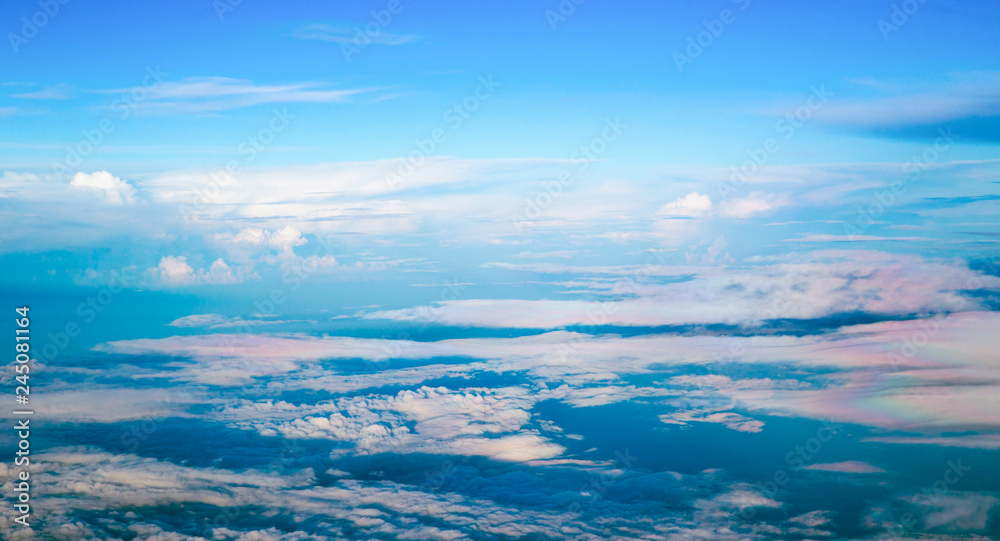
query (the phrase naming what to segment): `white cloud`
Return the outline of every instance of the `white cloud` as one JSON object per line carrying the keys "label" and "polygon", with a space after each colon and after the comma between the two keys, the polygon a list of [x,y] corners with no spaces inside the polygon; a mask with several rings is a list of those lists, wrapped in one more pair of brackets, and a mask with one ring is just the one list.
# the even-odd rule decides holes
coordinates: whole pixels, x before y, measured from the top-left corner
{"label": "white cloud", "polygon": [[297,406],[283,402],[242,402],[219,413],[220,418],[229,420],[239,426],[250,426],[265,435],[279,434],[287,438],[322,438],[352,443],[354,447],[334,449],[333,455],[397,452],[469,455],[482,455],[498,460],[521,462],[556,457],[564,450],[525,426],[532,417],[528,411],[535,401],[526,390],[518,388],[453,391],[443,388],[423,387],[415,391],[401,391],[395,396],[373,396],[355,397],[309,406]]}
{"label": "white cloud", "polygon": [[412,34],[397,34],[381,30],[372,34],[367,33],[359,28],[341,27],[325,24],[308,24],[295,30],[292,35],[297,39],[326,41],[340,44],[357,45],[364,45],[369,43],[383,45],[401,45],[415,42],[419,40],[420,36]]}
{"label": "white cloud", "polygon": [[195,328],[200,327],[216,329],[221,328],[233,328],[242,327],[246,329],[250,329],[259,326],[285,324],[304,321],[302,320],[287,320],[269,319],[262,315],[256,315],[250,318],[238,317],[229,317],[218,314],[195,314],[176,319],[166,325],[171,326],[185,328]]}
{"label": "white cloud", "polygon": [[133,203],[136,191],[135,188],[120,178],[114,176],[110,173],[106,171],[99,171],[89,174],[78,172],[71,181],[71,186],[75,188],[94,190],[102,192],[112,204],[119,205],[125,203]]}
{"label": "white cloud", "polygon": [[39,100],[67,100],[72,98],[75,93],[75,89],[71,86],[64,84],[58,84],[53,86],[28,92],[12,95],[12,97],[20,99]]}
{"label": "white cloud", "polygon": [[99,386],[81,390],[50,391],[45,402],[36,407],[40,413],[49,418],[68,423],[110,423],[138,419],[185,416],[184,410],[190,405],[204,403],[205,399],[192,393],[176,389],[138,390]]}
{"label": "white cloud", "polygon": [[207,270],[203,269],[196,270],[188,264],[186,256],[163,256],[156,267],[149,269],[149,274],[162,285],[171,286],[179,286],[205,284],[221,285],[241,283],[247,279],[257,276],[249,269],[241,267],[235,271],[220,258],[214,261]]}
{"label": "white cloud", "polygon": [[[33,456],[33,489],[49,497],[37,499],[32,525],[36,537],[75,540],[80,533],[103,539],[120,538],[122,531],[149,540],[175,541],[211,538],[220,541],[322,541],[352,537],[362,538],[455,540],[469,538],[529,538],[601,540],[650,539],[714,539],[736,541],[752,533],[752,527],[736,518],[733,513],[752,507],[778,508],[782,505],[742,483],[718,483],[710,472],[690,476],[673,473],[625,478],[620,471],[599,479],[635,484],[640,490],[652,485],[693,499],[696,517],[686,510],[671,511],[658,507],[654,517],[647,502],[600,500],[601,520],[590,520],[587,514],[576,511],[569,505],[580,499],[567,492],[552,501],[553,493],[520,481],[520,475],[504,485],[491,481],[473,495],[433,490],[389,481],[340,479],[333,484],[319,484],[312,469],[292,469],[279,476],[252,469],[240,471],[210,467],[197,467],[128,454],[117,455],[86,447],[57,448]],[[162,513],[162,506],[202,509],[219,506],[217,523],[206,521],[201,531],[186,513]],[[536,502],[553,501],[556,505],[521,505],[501,502],[514,492]],[[15,523],[0,518],[0,537],[19,540]],[[10,479],[13,467],[0,464],[0,475]]]}
{"label": "white cloud", "polygon": [[727,200],[720,205],[720,215],[724,217],[744,219],[760,214],[768,212],[781,207],[788,206],[790,203],[787,196],[760,192],[753,192],[746,197]]}
{"label": "white cloud", "polygon": [[761,432],[764,425],[761,421],[749,418],[734,412],[715,412],[711,413],[703,412],[677,412],[660,416],[661,421],[668,424],[673,424],[684,425],[690,422],[700,422],[721,424],[730,429],[739,432],[756,433]]}
{"label": "white cloud", "polygon": [[233,284],[242,282],[243,278],[236,275],[230,267],[220,258],[213,262],[204,277],[204,282],[211,284]]}
{"label": "white cloud", "polygon": [[790,255],[785,261],[749,268],[733,269],[701,268],[693,280],[661,284],[648,283],[627,279],[606,285],[607,291],[627,296],[621,300],[605,301],[546,299],[459,299],[421,307],[381,311],[365,314],[364,318],[403,321],[432,321],[439,324],[493,328],[502,327],[551,329],[574,325],[656,326],[712,323],[751,325],[774,319],[813,319],[854,312],[890,315],[902,315],[980,309],[980,302],[963,294],[966,284],[975,283],[984,288],[1000,289],[1000,278],[969,269],[965,263],[869,251],[825,251]]}
{"label": "white cloud", "polygon": [[[992,337],[998,315],[991,312],[970,312],[941,318],[860,325],[817,336],[773,336],[751,337],[689,336],[598,337],[561,332],[507,339],[459,339],[427,342],[375,340],[340,337],[204,335],[113,342],[100,346],[99,350],[130,355],[160,354],[191,358],[160,377],[218,385],[252,385],[254,378],[283,375],[269,383],[271,389],[312,389],[339,392],[396,385],[412,385],[435,378],[464,377],[473,372],[523,372],[540,387],[531,392],[540,399],[551,398],[582,407],[642,397],[687,396],[700,399],[704,406],[693,408],[670,402],[677,414],[664,420],[679,422],[716,422],[738,430],[752,431],[761,428],[751,416],[755,412],[847,422],[888,429],[963,430],[1000,427],[996,412],[1000,374],[993,365]],[[744,363],[835,369],[820,385],[764,378],[735,381],[719,375],[683,376],[669,380],[665,389],[608,384],[630,374],[648,374],[653,366],[708,364],[730,357]],[[316,364],[318,360],[370,359],[382,372],[353,375],[332,373]],[[416,368],[394,368],[389,359],[432,359],[436,357],[466,357],[483,361],[464,364],[429,364]],[[906,343],[933,328],[926,346],[901,363],[889,353],[905,351]],[[996,441],[966,442],[953,444],[990,448]]]}
{"label": "white cloud", "polygon": [[712,205],[710,197],[696,192],[692,192],[683,197],[664,205],[657,214],[669,216],[692,217],[698,217],[704,215],[711,209]]}
{"label": "white cloud", "polygon": [[164,283],[172,285],[186,285],[194,282],[195,278],[195,274],[194,270],[187,262],[186,257],[182,256],[166,256],[161,259],[156,269],[160,278]]}
{"label": "white cloud", "polygon": [[[259,85],[250,80],[221,77],[190,77],[177,81],[164,81],[146,89],[146,98],[136,104],[135,111],[163,114],[208,113],[267,104],[311,102],[309,103],[348,102],[354,96],[372,91],[372,89],[337,89],[315,82],[300,82]],[[114,95],[132,92],[130,88],[101,91]]]}
{"label": "white cloud", "polygon": [[184,328],[191,327],[196,327],[211,326],[228,321],[228,318],[219,314],[195,314],[176,319],[168,324],[168,326],[180,327]]}
{"label": "white cloud", "polygon": [[817,111],[817,119],[834,124],[859,127],[874,127],[889,128],[918,125],[946,126],[952,122],[972,117],[994,117],[1000,114],[1000,101],[997,97],[1000,90],[1000,72],[979,71],[966,73],[953,73],[944,81],[866,81],[865,85],[878,91],[880,95],[871,99],[849,100],[836,100]]}

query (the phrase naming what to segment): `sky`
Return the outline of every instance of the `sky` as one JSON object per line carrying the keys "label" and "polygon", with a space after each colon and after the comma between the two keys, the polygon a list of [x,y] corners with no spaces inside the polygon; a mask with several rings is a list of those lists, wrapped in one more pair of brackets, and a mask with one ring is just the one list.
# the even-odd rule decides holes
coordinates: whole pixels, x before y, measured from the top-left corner
{"label": "sky", "polygon": [[[309,540],[318,539],[1000,539],[1000,374],[995,353],[1000,267],[997,251],[1000,191],[1000,4],[983,0],[619,2],[572,0],[467,5],[386,0],[351,3],[244,0],[160,1],[11,0],[0,20],[0,294],[8,308],[31,307],[33,406],[31,527],[12,506],[0,506],[0,537],[7,539]],[[0,478],[7,501],[16,499],[15,433],[0,435]],[[12,393],[17,383],[14,361],[0,375]]]}

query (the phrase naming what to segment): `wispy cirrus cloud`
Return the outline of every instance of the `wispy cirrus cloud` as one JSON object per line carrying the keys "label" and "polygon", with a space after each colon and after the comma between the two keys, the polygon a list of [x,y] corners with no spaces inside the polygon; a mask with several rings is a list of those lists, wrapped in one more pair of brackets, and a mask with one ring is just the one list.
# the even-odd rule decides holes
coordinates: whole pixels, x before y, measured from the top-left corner
{"label": "wispy cirrus cloud", "polygon": [[938,137],[940,128],[951,127],[957,136],[994,142],[1000,141],[1000,76],[1000,72],[975,71],[949,74],[939,81],[857,81],[877,94],[868,98],[834,100],[817,113],[817,119],[831,125],[855,131],[904,139]]}
{"label": "wispy cirrus cloud", "polygon": [[74,87],[66,84],[59,84],[36,90],[12,95],[12,97],[20,99],[39,100],[67,100],[75,97],[76,91]]}
{"label": "wispy cirrus cloud", "polygon": [[316,40],[341,44],[360,45],[374,44],[391,46],[409,44],[420,40],[421,36],[414,34],[398,34],[381,30],[374,33],[367,33],[356,27],[327,24],[309,24],[297,28],[292,35],[295,39],[306,40]]}
{"label": "wispy cirrus cloud", "polygon": [[828,472],[843,473],[869,474],[878,473],[885,473],[886,470],[864,462],[858,461],[845,461],[834,463],[821,463],[811,464],[803,468],[807,470]]}
{"label": "wispy cirrus cloud", "polygon": [[[270,84],[258,84],[251,80],[223,77],[190,77],[177,81],[165,81],[149,88],[147,97],[136,105],[136,111],[157,114],[208,113],[268,104],[309,103],[343,103],[358,95],[378,90],[374,88],[359,88],[351,89],[333,88],[327,84],[319,82],[301,82]],[[123,94],[131,92],[130,87],[100,91],[107,94]]]}

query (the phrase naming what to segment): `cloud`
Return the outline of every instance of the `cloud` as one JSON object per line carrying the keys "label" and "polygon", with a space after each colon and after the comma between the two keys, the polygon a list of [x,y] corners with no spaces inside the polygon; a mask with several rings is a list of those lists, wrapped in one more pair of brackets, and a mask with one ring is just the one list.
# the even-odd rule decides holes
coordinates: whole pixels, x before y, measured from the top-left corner
{"label": "cloud", "polygon": [[939,81],[925,81],[887,82],[876,85],[876,96],[871,98],[834,100],[815,113],[819,120],[840,127],[865,133],[905,139],[933,139],[939,137],[943,128],[963,138],[996,142],[1000,117],[1000,72],[979,71],[951,74]]}
{"label": "cloud", "polygon": [[[879,428],[937,433],[949,430],[1000,431],[1000,422],[991,406],[1000,394],[1000,373],[993,365],[992,335],[999,316],[991,312],[970,312],[943,317],[859,325],[817,335],[748,337],[651,335],[628,338],[560,332],[506,339],[457,339],[427,342],[290,335],[212,335],[112,342],[99,346],[98,351],[129,355],[169,355],[191,359],[158,377],[214,385],[252,385],[255,379],[267,380],[271,394],[277,389],[312,389],[340,393],[396,385],[413,385],[436,378],[464,378],[476,372],[521,372],[536,386],[532,393],[539,399],[552,398],[581,408],[644,397],[668,399],[662,420],[673,423],[716,422],[735,430],[754,432],[762,427],[756,413],[855,423]],[[726,362],[822,370],[814,383],[766,378],[734,379],[719,374],[673,377],[657,387],[611,384],[630,375],[648,374],[676,367]],[[359,374],[338,374],[322,367],[319,360],[336,365],[336,359],[364,359],[379,371]],[[417,368],[393,366],[396,359],[433,361]],[[990,447],[994,442],[953,441],[942,444]],[[469,358],[467,363],[435,364],[434,358]],[[679,400],[682,395],[700,401],[698,408]],[[907,345],[916,339],[926,344],[914,352]]]}
{"label": "cloud", "polygon": [[[193,77],[175,81],[161,82],[147,89],[147,97],[134,107],[137,112],[165,114],[209,113],[269,104],[314,103],[345,103],[354,97],[375,90],[370,88],[346,89],[331,88],[327,85],[315,82],[300,82],[259,85],[250,80],[221,77]],[[101,92],[111,94],[131,93],[132,89],[113,89]]]}
{"label": "cloud", "polygon": [[762,431],[764,423],[758,420],[752,419],[733,412],[696,413],[690,412],[676,412],[678,413],[666,414],[660,416],[661,421],[668,424],[673,424],[684,425],[690,422],[694,422],[715,423],[724,425],[725,427],[738,432],[757,433]]}
{"label": "cloud", "polygon": [[693,192],[664,206],[656,213],[661,216],[684,217],[701,217],[711,214],[713,209],[718,216],[726,218],[733,218],[744,219],[771,211],[778,208],[790,205],[787,195],[781,195],[756,191],[743,198],[728,198],[718,205],[714,206],[709,196]]}
{"label": "cloud", "polygon": [[517,257],[525,259],[571,259],[576,256],[578,252],[574,251],[560,251],[538,252],[525,251],[518,254]]}
{"label": "cloud", "polygon": [[329,439],[341,443],[331,453],[335,456],[397,452],[484,456],[503,461],[522,462],[559,456],[565,450],[526,426],[531,418],[529,411],[535,401],[526,391],[518,388],[454,391],[444,388],[422,387],[414,391],[401,391],[395,396],[372,395],[355,397],[309,406],[297,406],[284,402],[241,402],[220,412],[217,416],[241,427],[251,427],[269,437],[278,434],[286,438]]}
{"label": "cloud", "polygon": [[60,84],[42,89],[29,92],[11,95],[12,97],[20,99],[39,100],[67,100],[73,98],[75,94],[75,89],[71,86],[63,84]]}
{"label": "cloud", "polygon": [[227,248],[231,247],[237,250],[244,249],[249,249],[250,253],[271,250],[265,259],[269,260],[272,264],[278,262],[291,262],[298,261],[299,257],[294,253],[294,248],[305,245],[308,241],[302,237],[301,231],[295,227],[287,226],[273,231],[255,227],[246,227],[233,234],[219,234],[215,236],[215,241]]}
{"label": "cloud", "polygon": [[309,24],[298,28],[291,34],[294,38],[304,40],[316,40],[351,45],[362,46],[370,44],[385,45],[401,45],[413,43],[419,40],[420,36],[412,34],[397,34],[388,32],[384,30],[379,30],[373,34],[356,27],[336,26],[328,24]]}
{"label": "cloud", "polygon": [[813,528],[831,523],[830,516],[831,512],[819,510],[803,514],[789,519],[789,522],[795,523],[811,528]]}
{"label": "cloud", "polygon": [[166,325],[170,326],[186,328],[193,327],[206,327],[211,326],[228,321],[228,318],[219,314],[194,314],[176,319]]}
{"label": "cloud", "polygon": [[[380,480],[337,479],[333,484],[319,483],[314,470],[284,468],[281,476],[251,469],[240,470],[193,466],[129,454],[116,455],[87,447],[64,447],[33,455],[32,488],[50,497],[38,499],[32,518],[33,535],[48,538],[75,538],[80,535],[104,539],[120,538],[122,533],[155,540],[216,539],[220,541],[295,541],[360,538],[455,540],[465,538],[516,538],[635,539],[638,533],[651,538],[709,538],[735,541],[749,533],[751,527],[735,518],[732,512],[751,507],[779,508],[781,504],[760,495],[749,485],[719,483],[711,475],[685,476],[678,474],[621,479],[621,472],[603,478],[645,492],[654,483],[661,495],[666,489],[681,496],[698,498],[696,505],[701,516],[693,518],[683,510],[633,500],[596,500],[602,519],[596,522],[570,506],[586,499],[575,494],[580,488],[563,483],[564,489],[555,493],[521,475],[478,476],[469,480],[480,484],[474,496]],[[0,522],[0,536],[19,539],[8,513]],[[0,474],[9,479],[12,468],[0,464]],[[177,507],[177,512],[163,513],[165,506]],[[710,516],[713,520],[705,524],[697,519]],[[461,478],[461,469],[448,475]],[[523,503],[507,503],[514,496]]]}
{"label": "cloud", "polygon": [[[568,160],[538,159],[470,160],[429,156],[400,183],[386,181],[406,165],[406,159],[280,167],[246,167],[207,197],[206,179],[219,178],[220,171],[205,169],[170,171],[144,176],[135,197],[142,205],[116,205],[99,214],[79,205],[79,189],[42,174],[38,181],[4,181],[3,196],[18,198],[25,215],[18,229],[9,231],[5,249],[86,247],[127,240],[147,244],[156,239],[172,239],[187,243],[177,248],[211,261],[221,257],[229,266],[252,266],[256,269],[283,263],[255,260],[267,247],[223,241],[248,227],[272,233],[291,226],[312,243],[315,237],[336,238],[339,245],[361,244],[362,238],[388,248],[430,234],[443,245],[468,246],[483,244],[536,243],[530,253],[573,252],[564,244],[542,244],[545,235],[556,234],[588,243],[588,255],[611,257],[616,248],[608,243],[629,243],[627,251],[698,245],[724,236],[730,246],[744,244],[752,231],[721,216],[727,200],[714,205],[699,219],[647,219],[663,205],[645,196],[650,188],[640,185],[606,192],[597,180],[583,179],[519,234],[514,227],[511,213],[523,213],[524,195],[538,191],[532,178],[555,176]],[[906,176],[900,164],[785,167],[768,174],[775,194],[785,194],[796,206],[844,221],[843,213],[854,216],[854,204],[867,208],[874,190]],[[977,180],[995,174],[999,162],[938,165],[925,172],[920,183],[896,198],[898,206],[936,196],[943,182],[974,196]],[[157,264],[160,257],[175,254],[135,250],[128,263],[146,268]],[[709,194],[715,181],[708,176],[679,193]],[[53,228],[39,216],[55,213],[80,226]],[[870,237],[886,237],[880,225],[864,231]],[[956,226],[936,225],[941,237],[953,234]],[[712,265],[728,261],[722,253],[712,264],[709,257],[691,259]],[[324,261],[323,268],[350,270],[341,260],[336,267]],[[654,272],[664,275],[672,265],[656,264]],[[774,203],[772,196],[761,196],[766,204]],[[742,231],[716,231],[736,227]],[[783,206],[766,212],[782,212]]]}
{"label": "cloud", "polygon": [[934,239],[923,237],[894,237],[863,235],[842,235],[820,234],[802,234],[798,238],[790,239],[785,239],[785,242],[819,243],[838,242],[902,242],[907,241],[911,242],[922,241],[934,241]]}
{"label": "cloud", "polygon": [[1000,449],[1000,434],[984,434],[982,435],[940,437],[909,437],[893,436],[867,438],[862,440],[864,442],[871,442],[895,444],[920,445],[930,445],[948,447],[954,447],[974,449]]}
{"label": "cloud", "polygon": [[253,318],[235,317],[229,317],[218,314],[196,314],[178,318],[167,324],[169,326],[184,328],[209,328],[213,329],[228,328],[236,328],[251,329],[258,326],[269,325],[287,324],[297,322],[301,322],[303,320],[288,320],[266,319],[266,315],[256,314]]}
{"label": "cloud", "polygon": [[786,195],[771,194],[762,192],[753,192],[744,198],[740,198],[728,199],[720,205],[720,215],[727,218],[732,218],[745,219],[760,214],[766,213],[781,207],[790,206],[790,201]]}
{"label": "cloud", "polygon": [[698,517],[702,519],[715,520],[723,520],[736,516],[739,512],[757,508],[766,508],[775,509],[783,507],[782,503],[766,496],[751,485],[736,483],[728,491],[717,495],[709,499],[697,500],[693,505],[697,510]]}
{"label": "cloud", "polygon": [[189,265],[185,256],[164,256],[156,267],[149,269],[148,273],[161,285],[172,286],[180,286],[206,284],[220,285],[235,284],[241,283],[250,278],[257,277],[251,270],[243,267],[234,270],[220,258],[214,261],[207,270],[203,269],[196,270]]}
{"label": "cloud", "polygon": [[827,251],[796,255],[784,262],[736,270],[702,269],[694,279],[666,284],[645,284],[629,278],[606,286],[607,290],[627,298],[612,301],[505,299],[461,299],[408,309],[386,310],[365,314],[365,318],[412,322],[432,321],[439,324],[470,327],[550,329],[576,325],[656,326],[717,323],[735,325],[758,325],[764,321],[780,319],[814,319],[853,313],[900,315],[979,309],[979,302],[962,294],[971,282],[992,289],[1000,289],[1000,278],[984,275],[958,262],[928,260],[913,256],[864,251],[844,252]]}
{"label": "cloud", "polygon": [[690,217],[698,217],[705,214],[711,209],[712,205],[711,199],[706,195],[700,194],[696,192],[692,192],[683,197],[673,201],[662,207],[657,214],[667,216]]}
{"label": "cloud", "polygon": [[136,192],[135,188],[120,178],[114,176],[110,173],[106,171],[99,171],[89,174],[80,172],[76,173],[71,182],[71,186],[75,188],[103,192],[108,201],[116,205],[120,205],[124,203],[132,203],[135,201],[134,197]]}
{"label": "cloud", "polygon": [[878,473],[885,473],[885,470],[867,463],[859,461],[846,461],[834,463],[819,463],[811,464],[803,468],[806,470],[843,473],[869,474]]}
{"label": "cloud", "polygon": [[158,271],[159,277],[164,283],[177,285],[184,284],[189,284],[195,282],[195,274],[194,270],[186,261],[186,257],[182,256],[178,257],[172,256],[167,256],[162,258],[156,270]]}
{"label": "cloud", "polygon": [[186,416],[185,409],[191,405],[204,403],[205,399],[193,393],[176,389],[139,390],[116,388],[108,386],[91,386],[85,390],[72,390],[50,391],[45,402],[37,407],[39,413],[56,422],[69,423],[108,423],[139,419]]}
{"label": "cloud", "polygon": [[922,494],[904,498],[908,502],[913,504],[920,509],[924,524],[928,528],[942,527],[948,530],[966,530],[981,531],[985,529],[992,511],[998,505],[998,498],[986,494],[964,493],[955,492],[947,494]]}

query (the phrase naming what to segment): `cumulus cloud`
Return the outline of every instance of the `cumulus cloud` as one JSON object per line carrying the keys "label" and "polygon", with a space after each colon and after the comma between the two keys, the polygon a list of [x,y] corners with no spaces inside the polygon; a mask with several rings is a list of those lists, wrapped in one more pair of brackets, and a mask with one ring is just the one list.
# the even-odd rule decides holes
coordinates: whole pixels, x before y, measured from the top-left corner
{"label": "cumulus cloud", "polygon": [[219,413],[219,417],[234,422],[238,426],[250,426],[266,435],[280,435],[286,438],[321,438],[354,444],[332,451],[336,455],[398,452],[488,456],[497,460],[521,462],[559,456],[563,448],[546,440],[535,431],[525,427],[531,417],[528,411],[534,402],[523,390],[515,389],[451,391],[447,389],[422,387],[416,391],[402,391],[395,396],[365,396],[300,407],[284,402],[242,403],[228,407]]}
{"label": "cumulus cloud", "polygon": [[102,192],[109,202],[116,205],[134,202],[136,190],[132,185],[106,171],[98,171],[90,174],[77,172],[71,181],[71,186],[78,189]]}
{"label": "cumulus cloud", "polygon": [[158,271],[159,278],[164,282],[168,284],[188,284],[193,282],[195,278],[195,273],[193,268],[187,264],[186,257],[165,256],[161,260],[159,264],[155,270]]}
{"label": "cumulus cloud", "polygon": [[[295,541],[341,539],[349,536],[403,540],[416,539],[450,540],[480,536],[495,538],[539,537],[553,539],[619,540],[634,539],[638,533],[651,538],[683,538],[707,536],[734,541],[750,532],[751,527],[735,518],[732,512],[755,506],[777,508],[780,504],[760,495],[747,485],[716,482],[711,475],[656,477],[644,484],[642,478],[618,481],[639,491],[654,483],[661,491],[668,486],[680,495],[696,497],[699,514],[715,519],[706,524],[677,509],[632,501],[609,501],[600,503],[601,520],[593,521],[575,507],[565,493],[540,492],[528,482],[512,480],[494,489],[497,493],[478,496],[429,490],[389,481],[341,479],[330,485],[318,483],[312,469],[296,469],[277,476],[260,471],[197,467],[128,454],[118,455],[86,447],[57,448],[38,455],[32,477],[37,491],[48,496],[38,500],[32,523],[36,535],[59,539],[62,534],[111,539],[122,533],[155,540],[215,539],[221,541]],[[524,504],[516,505],[499,502],[502,493],[528,493]],[[0,524],[0,535],[17,540],[15,525],[6,520]],[[187,509],[209,514],[205,523],[199,521],[204,515],[192,515]],[[176,506],[179,512],[162,513],[162,506]],[[0,474],[7,478],[11,467],[0,465]],[[685,488],[681,480],[689,481],[693,488]]]}
{"label": "cumulus cloud", "polygon": [[214,261],[208,269],[195,269],[188,264],[186,256],[164,256],[156,267],[149,269],[149,274],[162,285],[171,286],[180,286],[206,284],[222,285],[239,283],[256,276],[249,269],[241,268],[234,270],[220,258]]}
{"label": "cumulus cloud", "polygon": [[698,217],[707,213],[712,208],[712,202],[709,196],[693,192],[683,197],[673,201],[665,205],[659,210],[658,214],[666,216],[693,217]]}

